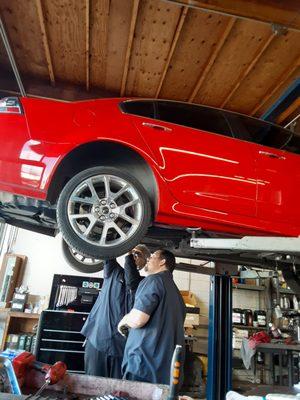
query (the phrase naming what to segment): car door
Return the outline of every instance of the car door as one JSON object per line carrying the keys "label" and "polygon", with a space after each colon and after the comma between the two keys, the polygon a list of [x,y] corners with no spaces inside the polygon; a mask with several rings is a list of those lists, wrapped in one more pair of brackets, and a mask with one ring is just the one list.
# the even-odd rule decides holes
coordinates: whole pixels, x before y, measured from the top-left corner
{"label": "car door", "polygon": [[288,221],[294,226],[300,227],[300,209],[299,205],[300,191],[300,136],[293,135],[288,142],[284,145],[283,150],[283,155],[286,156],[286,166],[284,182],[289,186],[287,187],[288,193],[288,201],[285,205],[285,209],[287,221]]}
{"label": "car door", "polygon": [[6,98],[0,99],[0,183],[2,187],[2,190],[17,192],[22,182],[22,178],[21,174],[22,170],[22,163],[21,156],[23,145],[29,138],[26,119],[19,100],[17,97],[8,97]]}
{"label": "car door", "polygon": [[300,209],[297,205],[297,199],[300,194],[300,156],[281,149],[290,142],[289,150],[292,147],[291,138],[292,133],[273,124],[268,123],[252,118],[236,115],[235,120],[238,134],[253,143],[255,154],[257,177],[257,215],[259,219],[277,223],[290,224],[295,224],[297,220],[300,226]]}
{"label": "car door", "polygon": [[231,214],[254,216],[256,212],[256,182],[254,174],[254,166],[252,154],[246,151],[246,146],[232,138],[231,132],[226,120],[220,111],[210,108],[177,102],[165,101],[154,101],[154,115],[149,118],[139,115],[132,115],[132,119],[147,143],[159,165],[161,173],[173,195],[180,203],[202,209]]}
{"label": "car door", "polygon": [[258,214],[259,218],[273,221],[274,219],[278,222],[292,224],[300,226],[300,209],[298,201],[300,193],[300,157],[287,151],[279,149],[289,140],[290,133],[278,127],[270,125],[266,126],[263,131],[267,131],[264,138],[258,149],[257,166],[258,178],[265,184],[259,186],[258,193]]}

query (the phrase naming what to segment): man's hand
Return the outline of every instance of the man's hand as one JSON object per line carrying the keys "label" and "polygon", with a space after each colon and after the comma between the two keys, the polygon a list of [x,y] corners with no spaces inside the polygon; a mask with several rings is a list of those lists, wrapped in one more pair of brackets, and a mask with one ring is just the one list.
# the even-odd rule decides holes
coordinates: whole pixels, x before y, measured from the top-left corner
{"label": "man's hand", "polygon": [[120,334],[124,336],[122,332],[122,327],[126,326],[128,328],[136,329],[141,328],[145,325],[146,325],[150,318],[151,317],[147,314],[143,312],[133,308],[129,313],[125,315],[118,325],[118,330]]}
{"label": "man's hand", "polygon": [[126,314],[120,322],[119,321],[118,327],[118,331],[122,336],[127,337],[129,333],[129,326],[127,325],[126,318]]}
{"label": "man's hand", "polygon": [[147,262],[145,255],[139,248],[135,247],[136,248],[133,248],[129,254],[131,254],[133,257],[135,263],[138,270],[140,270],[144,268]]}

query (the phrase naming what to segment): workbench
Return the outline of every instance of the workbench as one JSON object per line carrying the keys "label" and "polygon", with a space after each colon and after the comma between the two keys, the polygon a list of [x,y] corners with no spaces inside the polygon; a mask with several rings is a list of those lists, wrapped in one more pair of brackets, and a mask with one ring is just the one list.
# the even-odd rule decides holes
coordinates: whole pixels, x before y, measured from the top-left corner
{"label": "workbench", "polygon": [[256,345],[255,366],[255,370],[256,372],[257,357],[257,353],[260,352],[270,355],[270,359],[271,385],[274,385],[275,381],[275,371],[274,356],[278,354],[279,362],[279,385],[282,386],[283,384],[283,357],[286,356],[288,361],[287,370],[288,368],[288,386],[291,387],[300,380],[300,375],[299,366],[297,363],[297,379],[294,383],[294,368],[295,368],[294,361],[294,354],[297,353],[299,357],[300,349],[300,344],[295,344],[289,345],[282,343],[264,343]]}
{"label": "workbench", "polygon": [[[66,400],[72,399],[81,400],[86,400],[102,396],[106,394],[110,394],[116,391],[120,391],[128,393],[129,397],[138,400],[166,400],[168,397],[169,389],[169,385],[164,385],[113,379],[76,374],[67,374],[64,379],[57,384],[50,386],[40,395],[39,399],[46,398]],[[12,396],[0,393],[0,400],[5,400],[16,399],[21,400],[26,399],[26,395],[33,394],[45,383],[43,374],[33,371],[26,376],[26,387],[22,388],[23,396]]]}
{"label": "workbench", "polygon": [[300,390],[286,386],[281,386],[275,385],[277,386],[262,385],[258,385],[254,388],[252,388],[246,391],[241,392],[242,395],[247,396],[265,396],[268,394],[279,394],[277,393],[284,394],[295,395],[300,393]]}

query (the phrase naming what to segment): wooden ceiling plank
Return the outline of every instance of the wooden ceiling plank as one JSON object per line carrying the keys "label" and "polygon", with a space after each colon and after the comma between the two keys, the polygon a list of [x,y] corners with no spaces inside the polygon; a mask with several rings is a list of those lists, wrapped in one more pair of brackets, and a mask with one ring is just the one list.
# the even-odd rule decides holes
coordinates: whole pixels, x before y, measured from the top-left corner
{"label": "wooden ceiling plank", "polygon": [[281,124],[283,122],[293,114],[300,106],[300,98],[299,98],[295,100],[285,111],[280,114],[276,121],[277,124]]}
{"label": "wooden ceiling plank", "polygon": [[[128,41],[128,36],[130,28],[133,0],[126,2],[123,0],[111,0],[110,4],[107,34],[107,58],[104,85],[105,89],[120,92],[124,65]],[[96,80],[94,84],[98,84]]]}
{"label": "wooden ceiling plank", "polygon": [[274,23],[287,27],[294,30],[300,31],[299,1],[289,0],[282,1],[274,0],[263,1],[257,0],[176,0],[163,0],[181,6],[186,6],[211,12],[216,12],[225,15],[249,19],[265,23],[273,24]]}
{"label": "wooden ceiling plank", "polygon": [[170,50],[167,59],[157,90],[155,94],[155,98],[158,98],[160,92],[166,75],[175,49],[186,18],[189,8],[187,7],[183,7],[182,10],[180,17],[174,36]]}
{"label": "wooden ceiling plank", "polygon": [[260,59],[261,57],[269,46],[270,44],[276,36],[274,33],[272,33],[258,51],[252,61],[238,79],[235,85],[224,100],[219,107],[224,108],[225,106],[240,86],[243,81],[249,74]]}
{"label": "wooden ceiling plank", "polygon": [[[135,30],[133,43],[126,86],[126,95],[131,96],[154,97],[162,75],[174,37],[182,9],[176,6],[171,6],[159,0],[141,0],[139,10],[138,19]],[[177,45],[174,54],[177,50],[178,44]],[[182,37],[182,32],[180,38]]]}
{"label": "wooden ceiling plank", "polygon": [[46,60],[49,73],[50,80],[52,85],[55,85],[55,78],[52,60],[48,39],[45,23],[43,8],[41,0],[36,0],[36,5],[40,26],[40,27],[42,34],[42,40],[45,53]]}
{"label": "wooden ceiling plank", "polygon": [[234,25],[236,21],[236,19],[234,18],[230,18],[224,31],[215,48],[211,54],[207,63],[203,71],[200,76],[196,85],[189,98],[189,102],[193,102],[202,85],[208,74],[216,59],[220,52]]}
{"label": "wooden ceiling plank", "polygon": [[278,90],[279,90],[281,86],[288,82],[291,76],[299,66],[300,64],[300,58],[299,56],[293,65],[293,66],[284,71],[280,78],[277,82],[278,82],[273,89],[270,89],[267,93],[261,100],[254,108],[250,113],[249,115],[253,116],[272,96]]}
{"label": "wooden ceiling plank", "polygon": [[176,100],[188,101],[192,90],[196,85],[201,71],[203,71],[208,60],[219,39],[224,31],[228,23],[228,17],[212,15],[196,10],[190,9],[188,13],[184,24],[175,50],[171,60],[169,68],[160,92],[160,97]]}
{"label": "wooden ceiling plank", "polygon": [[85,12],[86,10],[85,17],[86,28],[85,37],[85,43],[86,69],[86,88],[88,92],[90,88],[90,0],[86,0],[86,7]]}
{"label": "wooden ceiling plank", "polygon": [[0,0],[0,7],[1,17],[5,25],[8,37],[21,75],[31,73],[44,79],[49,79],[49,73],[45,57],[45,52],[41,38],[41,32],[35,0],[30,1]]}
{"label": "wooden ceiling plank", "polygon": [[[296,60],[300,54],[300,47],[299,32],[288,31],[284,34],[277,37],[270,45],[248,76],[244,80],[239,88],[226,106],[226,109],[250,115],[251,112],[274,87],[282,78],[286,77]],[[260,116],[263,112],[267,111],[270,107],[278,98],[285,87],[283,86],[276,91],[258,111],[254,116]],[[285,83],[288,86],[297,76],[298,70],[297,68]]]}
{"label": "wooden ceiling plank", "polygon": [[[84,85],[74,85],[71,83],[57,81],[55,86],[49,85],[48,79],[42,79],[37,76],[23,75],[22,78],[28,96],[46,98],[69,101],[103,98],[109,98],[118,96],[118,92],[112,91],[108,91],[101,89],[92,87],[88,93]],[[12,75],[10,70],[8,71],[0,67],[0,91],[11,95],[20,94],[15,84],[15,77]]]}
{"label": "wooden ceiling plank", "polygon": [[108,46],[109,26],[111,7],[111,0],[94,0],[90,2],[89,25],[89,45],[90,49],[89,51],[90,55],[89,64],[89,86],[96,86],[104,88],[106,83],[107,64],[108,54]]}
{"label": "wooden ceiling plank", "polygon": [[70,82],[85,86],[86,84],[86,70],[85,47],[85,2],[73,0],[43,0],[42,2],[49,42],[52,54],[56,80]]}
{"label": "wooden ceiling plank", "polygon": [[120,96],[124,96],[126,88],[126,85],[129,67],[131,52],[134,36],[134,35],[137,19],[139,7],[139,1],[141,0],[134,0],[133,5],[131,19],[130,28],[128,37],[128,41],[126,53],[124,66],[121,85]]}

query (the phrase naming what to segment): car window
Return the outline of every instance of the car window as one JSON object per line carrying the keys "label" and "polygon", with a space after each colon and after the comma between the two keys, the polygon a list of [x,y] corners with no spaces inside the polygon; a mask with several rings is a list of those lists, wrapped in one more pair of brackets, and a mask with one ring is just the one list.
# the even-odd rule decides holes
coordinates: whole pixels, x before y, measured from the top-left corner
{"label": "car window", "polygon": [[296,154],[300,154],[300,136],[295,134],[293,134],[293,135],[287,143],[283,148],[286,151],[291,152]]}
{"label": "car window", "polygon": [[126,101],[120,104],[120,107],[122,111],[126,113],[145,117],[150,118],[154,118],[154,102],[150,100],[139,100],[137,101]]}
{"label": "car window", "polygon": [[207,107],[200,106],[177,102],[163,101],[157,101],[157,119],[168,122],[214,133],[221,134],[227,136],[232,136],[230,128],[226,120],[220,111]]}
{"label": "car window", "polygon": [[230,122],[234,135],[238,138],[244,140],[249,141],[266,146],[281,149],[288,143],[291,137],[292,132],[275,125],[266,122],[240,115],[236,114],[231,114],[229,112],[227,116]]}

